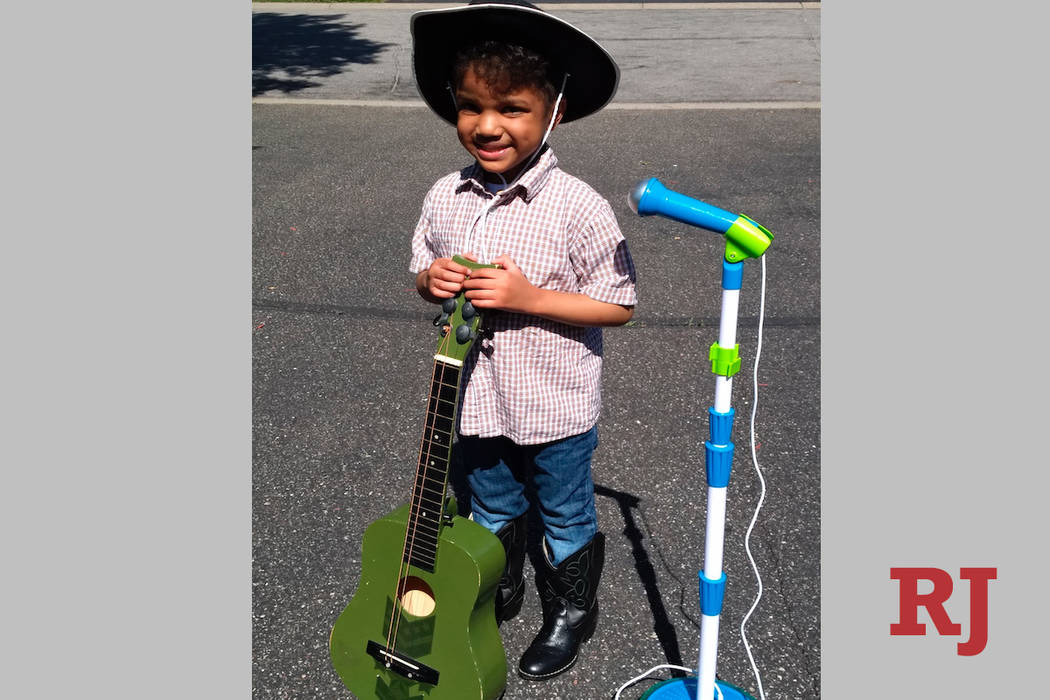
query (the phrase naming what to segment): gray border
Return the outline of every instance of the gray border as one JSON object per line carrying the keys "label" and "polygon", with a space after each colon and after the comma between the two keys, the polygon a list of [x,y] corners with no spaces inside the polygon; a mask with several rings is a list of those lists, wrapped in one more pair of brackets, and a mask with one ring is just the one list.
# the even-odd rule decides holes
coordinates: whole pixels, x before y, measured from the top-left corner
{"label": "gray border", "polygon": [[[1047,530],[1042,515],[1048,482],[1039,438],[1045,431],[1039,401],[1049,388],[1038,359],[1045,327],[1043,261],[1049,248],[1042,224],[1027,215],[1045,196],[1045,111],[1035,105],[1040,24],[1031,10],[943,2],[901,5],[828,3],[823,9],[822,384],[822,679],[825,698],[1001,697],[1005,689],[1036,693],[1037,651],[1044,646],[1036,635],[1047,606],[1042,583],[1050,571],[1033,540]],[[995,566],[1000,574],[990,585],[989,642],[983,654],[957,657],[955,645],[969,637],[968,584],[958,581],[948,612],[963,626],[961,637],[938,637],[930,623],[926,637],[890,637],[889,625],[897,620],[897,583],[889,579],[890,566],[937,566],[959,578],[960,566]]]}
{"label": "gray border", "polygon": [[214,3],[203,16],[195,7],[125,3],[16,6],[5,13],[5,52],[20,59],[5,79],[5,297],[5,436],[4,441],[5,639],[9,640],[4,687],[10,697],[188,698],[241,696],[250,682],[250,340],[244,315],[249,307],[250,118],[244,58],[251,49],[246,10]]}

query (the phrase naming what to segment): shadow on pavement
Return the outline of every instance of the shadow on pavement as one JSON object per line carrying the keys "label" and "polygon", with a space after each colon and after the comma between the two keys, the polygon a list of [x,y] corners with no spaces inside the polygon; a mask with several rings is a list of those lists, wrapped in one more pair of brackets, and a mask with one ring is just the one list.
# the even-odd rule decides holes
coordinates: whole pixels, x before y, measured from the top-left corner
{"label": "shadow on pavement", "polygon": [[345,15],[320,16],[258,12],[252,15],[252,79],[253,97],[270,91],[293,92],[322,84],[312,78],[321,78],[337,74],[348,64],[356,63],[360,64],[375,63],[378,54],[391,44],[372,41],[359,36],[360,24],[347,24],[340,21]]}
{"label": "shadow on pavement", "polygon": [[[636,523],[634,511],[640,505],[640,499],[635,495],[595,484],[595,495],[609,498],[616,502],[624,519],[624,527],[623,534],[631,544],[632,555],[637,573],[645,591],[654,622],[654,630],[663,651],[666,663],[678,666],[684,665],[675,628],[669,618],[657,583],[655,570],[643,542],[643,533]],[[677,677],[686,674],[675,670],[672,675]]]}

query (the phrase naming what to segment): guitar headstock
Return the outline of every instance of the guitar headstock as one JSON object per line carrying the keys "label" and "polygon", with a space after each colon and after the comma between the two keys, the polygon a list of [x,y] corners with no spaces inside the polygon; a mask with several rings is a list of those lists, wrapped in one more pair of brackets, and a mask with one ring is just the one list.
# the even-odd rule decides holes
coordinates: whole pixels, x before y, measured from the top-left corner
{"label": "guitar headstock", "polygon": [[[480,312],[466,299],[462,291],[458,296],[444,300],[441,305],[442,313],[435,322],[441,329],[442,337],[438,347],[438,354],[461,362],[465,361],[467,355],[478,334],[481,318]],[[498,267],[497,265],[477,263],[457,255],[452,260],[457,263],[473,269]]]}

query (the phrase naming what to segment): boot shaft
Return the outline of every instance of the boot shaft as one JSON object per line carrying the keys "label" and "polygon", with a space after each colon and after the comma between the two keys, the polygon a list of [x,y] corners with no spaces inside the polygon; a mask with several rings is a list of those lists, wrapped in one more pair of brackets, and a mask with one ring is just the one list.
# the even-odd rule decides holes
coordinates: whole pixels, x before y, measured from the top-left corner
{"label": "boot shaft", "polygon": [[537,583],[541,598],[544,614],[548,615],[559,598],[564,600],[579,611],[585,613],[593,608],[597,599],[597,590],[604,564],[605,538],[603,533],[597,532],[592,540],[557,565],[552,565],[544,552],[544,559],[537,577]]}

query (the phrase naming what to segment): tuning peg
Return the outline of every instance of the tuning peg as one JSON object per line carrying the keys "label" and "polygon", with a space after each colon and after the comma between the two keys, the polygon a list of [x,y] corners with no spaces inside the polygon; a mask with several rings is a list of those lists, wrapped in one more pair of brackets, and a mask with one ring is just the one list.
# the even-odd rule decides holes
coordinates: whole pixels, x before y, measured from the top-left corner
{"label": "tuning peg", "polygon": [[455,297],[446,299],[442,303],[442,310],[447,314],[451,314],[455,311],[457,304]]}
{"label": "tuning peg", "polygon": [[468,321],[475,316],[477,312],[472,303],[468,301],[465,301],[461,309],[461,314],[464,320]]}
{"label": "tuning peg", "polygon": [[441,326],[447,324],[449,317],[447,313],[443,313],[436,316],[433,320],[433,326]]}
{"label": "tuning peg", "polygon": [[456,340],[462,344],[474,339],[477,335],[465,324],[461,324],[456,329]]}

